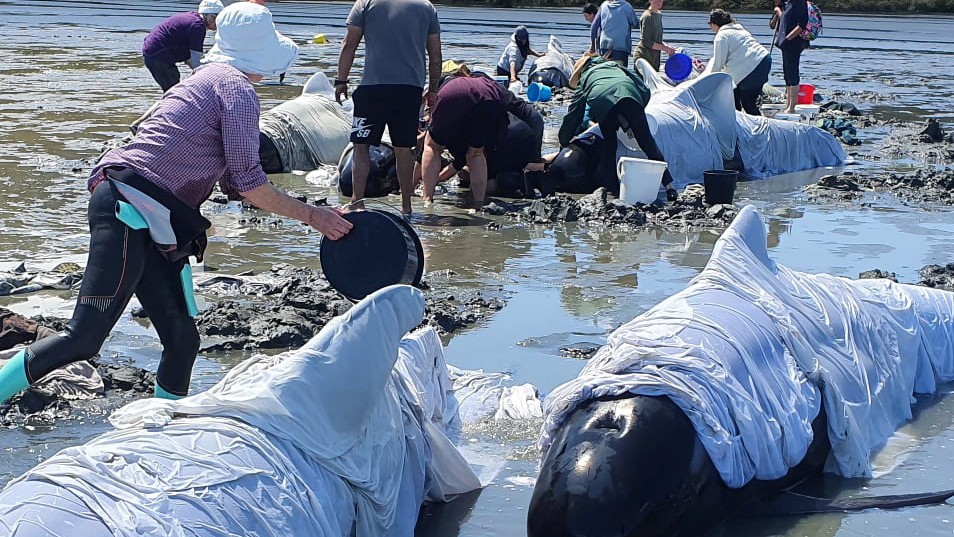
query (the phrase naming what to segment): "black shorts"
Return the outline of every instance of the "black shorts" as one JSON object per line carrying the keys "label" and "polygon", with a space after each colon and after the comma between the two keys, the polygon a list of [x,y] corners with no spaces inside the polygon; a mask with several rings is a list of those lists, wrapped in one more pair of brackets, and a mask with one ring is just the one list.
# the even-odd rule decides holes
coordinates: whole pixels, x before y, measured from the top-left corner
{"label": "black shorts", "polygon": [[353,91],[354,113],[350,141],[355,144],[380,145],[385,126],[388,127],[391,142],[394,147],[410,148],[416,146],[423,88],[407,85],[369,85],[359,87]]}
{"label": "black shorts", "polygon": [[[505,137],[507,125],[507,114],[504,103],[500,101],[480,101],[467,111],[442,115],[436,109],[432,115],[432,122],[430,126],[431,137],[439,144],[445,147],[468,147],[477,148],[494,147]],[[445,103],[444,105],[457,106],[457,103]]]}

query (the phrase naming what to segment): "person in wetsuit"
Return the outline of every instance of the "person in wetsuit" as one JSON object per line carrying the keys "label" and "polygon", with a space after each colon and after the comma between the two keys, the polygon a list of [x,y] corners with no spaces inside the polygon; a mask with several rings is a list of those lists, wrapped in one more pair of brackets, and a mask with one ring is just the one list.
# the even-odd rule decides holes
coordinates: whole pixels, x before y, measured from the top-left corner
{"label": "person in wetsuit", "polygon": [[224,9],[218,16],[219,35],[204,64],[190,78],[167,91],[154,113],[143,121],[131,143],[107,152],[90,174],[88,216],[91,236],[87,265],[72,318],[63,333],[36,342],[17,354],[0,371],[0,404],[61,366],[96,355],[134,293],[156,329],[163,348],[156,376],[155,396],[175,399],[187,395],[200,339],[192,316],[196,314],[188,256],[202,257],[209,223],[199,212],[199,206],[208,198],[217,182],[225,191],[238,193],[257,207],[307,223],[333,240],[342,237],[352,227],[336,208],[312,206],[292,198],[269,183],[258,159],[259,100],[251,83],[286,71],[297,56],[297,47],[275,31],[269,10],[251,2],[237,2]]}

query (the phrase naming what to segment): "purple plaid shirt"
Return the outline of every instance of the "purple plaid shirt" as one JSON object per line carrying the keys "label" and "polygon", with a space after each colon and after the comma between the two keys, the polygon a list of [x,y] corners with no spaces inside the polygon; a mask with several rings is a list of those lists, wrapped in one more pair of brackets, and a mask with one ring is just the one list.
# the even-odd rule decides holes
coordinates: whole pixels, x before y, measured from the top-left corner
{"label": "purple plaid shirt", "polygon": [[88,185],[90,191],[102,180],[104,167],[121,166],[131,169],[146,179],[171,192],[184,202],[197,209],[209,196],[217,181],[224,192],[247,192],[268,182],[259,160],[259,101],[251,82],[240,71],[228,65],[212,63],[202,66],[191,76],[165,93],[159,106],[150,117],[140,124],[138,132],[130,143],[107,152],[91,173]]}

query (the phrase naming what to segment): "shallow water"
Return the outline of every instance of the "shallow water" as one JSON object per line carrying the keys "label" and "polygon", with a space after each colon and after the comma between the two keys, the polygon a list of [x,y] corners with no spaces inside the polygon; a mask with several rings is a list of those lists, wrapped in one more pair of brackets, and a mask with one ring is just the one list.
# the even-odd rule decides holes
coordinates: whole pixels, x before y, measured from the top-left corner
{"label": "shallow water", "polygon": [[[183,8],[181,3],[168,1],[73,2],[38,0],[28,3],[0,1],[3,38],[0,42],[0,218],[2,259],[47,262],[84,258],[87,239],[85,174],[104,143],[128,133],[127,127],[159,94],[138,53],[144,33],[165,16]],[[490,320],[447,340],[447,359],[458,367],[510,372],[518,382],[532,382],[544,393],[577,374],[584,361],[562,357],[559,348],[574,343],[603,343],[608,332],[683,287],[704,266],[718,232],[609,231],[576,226],[529,227],[498,218],[469,215],[456,208],[454,195],[440,199],[433,213],[418,216],[415,221],[427,249],[427,269],[436,281],[504,292],[508,305]],[[869,205],[817,206],[799,191],[823,171],[739,184],[736,201],[754,203],[767,219],[771,255],[791,268],[851,276],[878,267],[897,273],[901,281],[917,281],[917,270],[927,263],[948,263],[954,216],[949,209],[912,208],[887,197],[876,197]],[[950,17],[862,17],[825,15],[825,34],[803,58],[803,77],[822,93],[848,92],[848,99],[882,119],[922,120],[930,116],[954,124],[954,91],[945,74],[954,59],[954,44],[945,32],[954,20]],[[497,479],[480,494],[424,517],[421,534],[521,537],[536,465],[532,450],[537,424],[510,423],[471,431],[470,449],[492,467],[504,460]],[[904,427],[877,464],[887,472],[868,482],[824,481],[831,494],[892,494],[952,488],[954,468],[947,451],[954,437],[951,397],[924,407],[916,421]],[[543,49],[548,31],[561,37],[567,51],[583,50],[588,30],[576,8],[500,10],[441,7],[445,57],[491,66],[515,24],[527,24],[536,48]],[[318,235],[293,222],[269,218],[257,225],[239,223],[251,214],[220,207],[208,207],[215,227],[206,264],[226,272],[263,269],[278,261],[317,267]],[[950,535],[954,511],[946,505],[930,508],[738,522],[718,531],[724,535]],[[331,74],[349,3],[282,2],[271,5],[282,31],[303,45],[301,59],[286,79],[292,86],[259,86],[264,109],[298,93],[300,84],[317,68]],[[92,417],[0,433],[0,448],[5,454],[0,476],[1,484],[63,447],[79,443],[107,429],[101,413]],[[159,350],[151,331],[135,322],[123,320],[104,351],[154,368]],[[712,46],[705,13],[665,13],[666,41],[704,57]],[[30,315],[41,311],[67,318],[71,307],[68,293],[3,300],[8,306]],[[197,367],[195,386],[209,386],[242,354],[202,356]],[[283,186],[313,196],[335,195],[292,174],[275,178]],[[764,43],[770,40],[765,15],[739,17]],[[862,132],[861,154],[871,153],[886,130]],[[906,167],[912,162],[862,162],[861,167]],[[320,32],[330,37],[331,45],[310,45],[310,36]],[[780,59],[776,50],[773,81],[780,80]],[[484,226],[493,219],[500,229]]]}

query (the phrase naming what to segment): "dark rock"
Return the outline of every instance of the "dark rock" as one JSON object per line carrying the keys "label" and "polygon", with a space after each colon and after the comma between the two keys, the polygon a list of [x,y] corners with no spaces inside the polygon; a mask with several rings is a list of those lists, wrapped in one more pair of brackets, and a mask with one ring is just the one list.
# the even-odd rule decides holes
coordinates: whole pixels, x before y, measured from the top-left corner
{"label": "dark rock", "polygon": [[155,384],[155,374],[127,363],[101,363],[96,360],[91,360],[102,378],[107,392],[114,390],[123,391],[130,391],[140,393],[153,393]]}
{"label": "dark rock", "polygon": [[943,266],[934,264],[925,266],[918,272],[921,279],[917,284],[919,285],[951,291],[954,291],[954,263],[949,263]]}
{"label": "dark rock", "polygon": [[635,227],[653,226],[671,229],[708,228],[720,229],[726,227],[738,212],[734,205],[726,205],[708,212],[701,186],[691,185],[677,201],[670,204],[655,203],[648,205],[641,204],[631,205],[616,199],[611,199],[608,190],[601,188],[576,200],[567,194],[559,193],[536,200],[514,204],[512,209],[507,212],[507,217],[531,224],[545,225],[578,221],[584,224],[614,227]]}
{"label": "dark rock", "polygon": [[599,349],[602,345],[591,343],[575,343],[573,344],[564,346],[559,349],[562,356],[570,358],[581,359],[587,359],[593,356]]}
{"label": "dark rock", "polygon": [[892,272],[884,271],[880,269],[874,269],[860,273],[858,277],[860,279],[888,279],[898,284],[898,280],[896,274]]}
{"label": "dark rock", "polygon": [[928,119],[924,129],[919,132],[919,141],[926,143],[939,143],[944,141],[945,137],[945,133],[936,118],[933,118]]}

